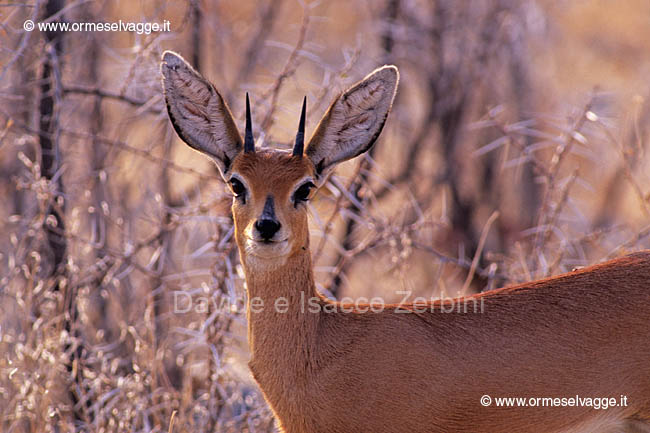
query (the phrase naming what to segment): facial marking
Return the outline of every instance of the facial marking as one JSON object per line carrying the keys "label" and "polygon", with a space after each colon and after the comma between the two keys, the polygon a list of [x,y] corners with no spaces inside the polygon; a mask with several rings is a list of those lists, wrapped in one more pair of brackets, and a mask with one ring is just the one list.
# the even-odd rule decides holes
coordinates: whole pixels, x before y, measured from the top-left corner
{"label": "facial marking", "polygon": [[[303,251],[309,236],[307,221],[307,214],[302,207],[295,207],[295,192],[304,184],[313,180],[315,176],[311,162],[306,158],[292,157],[290,153],[267,149],[257,149],[254,154],[241,154],[233,163],[232,173],[241,178],[248,188],[248,198],[249,206],[242,206],[235,203],[233,210],[237,226],[236,237],[247,264],[265,262],[277,266],[293,254]],[[272,237],[268,236],[270,221],[278,223],[279,227]],[[264,238],[265,231],[269,239]]]}
{"label": "facial marking", "polygon": [[310,183],[315,183],[313,178],[311,177],[313,176],[306,176],[296,182],[295,183],[294,189],[292,193],[293,195],[295,192],[295,191],[305,184]]}
{"label": "facial marking", "polygon": [[276,220],[275,208],[273,195],[269,194],[266,199],[262,214],[260,219]]}

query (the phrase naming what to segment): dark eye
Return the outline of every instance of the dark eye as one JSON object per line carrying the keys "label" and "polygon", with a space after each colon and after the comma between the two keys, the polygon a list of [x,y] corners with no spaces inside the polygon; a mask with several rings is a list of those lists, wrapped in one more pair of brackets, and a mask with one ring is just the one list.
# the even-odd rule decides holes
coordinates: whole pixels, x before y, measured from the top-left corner
{"label": "dark eye", "polygon": [[235,196],[239,198],[244,197],[246,192],[246,188],[244,186],[241,181],[240,181],[236,178],[231,178],[230,182],[231,188]]}
{"label": "dark eye", "polygon": [[311,182],[307,182],[300,186],[295,192],[293,198],[296,206],[301,202],[307,202],[311,189],[316,186]]}

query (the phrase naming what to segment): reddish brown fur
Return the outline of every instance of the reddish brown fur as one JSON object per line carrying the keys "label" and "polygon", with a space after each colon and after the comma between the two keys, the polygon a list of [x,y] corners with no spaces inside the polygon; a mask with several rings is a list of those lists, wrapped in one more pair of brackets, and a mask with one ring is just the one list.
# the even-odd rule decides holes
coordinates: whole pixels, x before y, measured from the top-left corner
{"label": "reddish brown fur", "polygon": [[[238,216],[235,219],[235,225],[240,251],[243,251],[242,236],[246,226],[254,223],[262,211],[265,199],[269,194],[273,195],[276,205],[276,212],[283,225],[291,230],[296,238],[305,239],[305,243],[293,243],[292,253],[295,253],[294,249],[303,248],[308,248],[308,235],[307,216],[302,208],[297,209],[292,205],[290,196],[295,183],[306,176],[315,176],[313,167],[306,158],[294,157],[291,153],[267,150],[259,150],[252,154],[241,154],[233,163],[232,172],[240,174],[248,183],[251,195],[251,203],[243,207],[240,202],[234,201],[233,206],[233,213]],[[265,173],[261,177],[256,173]]]}
{"label": "reddish brown fur", "polygon": [[[251,354],[250,369],[284,430],[291,433],[425,433],[472,432],[506,433],[650,431],[650,252],[642,252],[568,274],[450,301],[406,306],[389,306],[381,312],[354,310],[342,311],[343,304],[324,299],[316,290],[311,262],[306,206],[292,202],[292,193],[309,177],[317,184],[335,164],[368,149],[381,130],[393,100],[398,80],[397,68],[390,66],[378,69],[336,100],[321,122],[303,157],[272,150],[244,153],[228,109],[214,89],[175,53],[165,52],[162,67],[168,109],[180,136],[196,149],[214,158],[227,183],[236,177],[246,185],[247,194],[233,201],[235,232],[248,288],[248,335]],[[515,408],[483,407],[479,402],[482,395],[501,397],[628,397],[629,406],[598,410],[585,407],[527,407]],[[274,200],[274,217],[281,226],[271,239],[260,239],[255,227],[270,196]],[[198,96],[209,93],[206,118],[196,117]],[[449,312],[449,307],[460,303],[470,310]],[[277,309],[276,300],[285,299],[286,311]],[[181,76],[191,82],[178,84]]]}
{"label": "reddish brown fur", "polygon": [[[249,313],[250,368],[286,432],[595,432],[602,428],[631,428],[633,422],[642,432],[650,418],[650,342],[647,325],[650,308],[650,253],[644,252],[561,276],[493,291],[467,299],[483,301],[483,313],[442,313],[438,302],[434,313],[395,313],[394,306],[381,313],[302,313],[301,300],[319,296],[314,286],[309,251],[300,251],[282,266],[267,272],[246,268],[249,297],[260,297],[268,307],[280,296],[289,299],[289,311],[283,314],[267,309],[260,313]],[[479,398],[486,394],[495,397],[616,397],[627,395],[630,406],[599,411],[587,408],[559,408],[543,407],[510,409],[480,406]],[[320,298],[321,305],[338,304]]]}
{"label": "reddish brown fur", "polygon": [[[315,296],[321,305],[342,306],[322,298],[315,289],[309,250],[296,247],[286,263],[270,268],[249,267],[246,255],[242,254],[250,297],[264,300],[264,312],[249,313],[250,368],[286,432],[539,432],[597,430],[602,416],[602,424],[650,419],[650,340],[647,327],[650,308],[650,253],[644,252],[557,277],[488,292],[463,299],[427,304],[428,313],[419,305],[416,313],[402,313],[410,307],[391,305],[383,313],[363,312],[312,313],[304,301]],[[265,196],[272,191],[285,206],[279,219],[296,225],[294,244],[301,247],[309,245],[305,211],[290,207],[287,196],[296,182],[312,172],[309,164],[283,153],[269,151],[252,156],[240,155],[232,169],[246,179],[252,190],[252,214],[245,213],[236,203],[233,209],[241,251],[241,230],[254,219]],[[480,406],[480,397],[485,394],[497,397],[613,397],[627,394],[631,407],[598,411],[586,408],[532,408],[504,409]],[[280,296],[290,300],[287,313],[277,313],[272,306]],[[468,304],[468,313],[448,313],[451,302]]]}

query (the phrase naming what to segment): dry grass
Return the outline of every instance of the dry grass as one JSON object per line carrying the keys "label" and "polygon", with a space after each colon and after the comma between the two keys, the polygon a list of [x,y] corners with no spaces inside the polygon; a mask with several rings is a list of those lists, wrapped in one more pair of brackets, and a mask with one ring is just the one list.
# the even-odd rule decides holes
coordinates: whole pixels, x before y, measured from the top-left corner
{"label": "dry grass", "polygon": [[[402,77],[396,106],[381,139],[367,158],[348,163],[333,176],[312,205],[312,245],[319,287],[333,296],[381,296],[393,302],[405,288],[420,296],[454,296],[558,273],[650,246],[647,78],[647,28],[632,0],[602,8],[599,2],[438,1],[434,4],[413,0],[302,2],[287,0],[260,3],[227,1],[66,2],[40,0],[0,4],[0,311],[0,432],[78,431],[167,431],[268,432],[274,429],[272,417],[248,371],[243,278],[233,240],[228,196],[214,168],[179,142],[168,122],[161,98],[158,64],[163,49],[177,49],[218,86],[241,122],[244,91],[251,92],[258,144],[287,146],[295,132],[302,95],[308,95],[310,132],[336,93],[382,63],[397,63]],[[52,15],[70,22],[170,21],[172,31],[140,35],[108,32],[66,33],[24,32],[23,20],[41,21]],[[190,292],[197,310],[174,314],[175,291]]]}

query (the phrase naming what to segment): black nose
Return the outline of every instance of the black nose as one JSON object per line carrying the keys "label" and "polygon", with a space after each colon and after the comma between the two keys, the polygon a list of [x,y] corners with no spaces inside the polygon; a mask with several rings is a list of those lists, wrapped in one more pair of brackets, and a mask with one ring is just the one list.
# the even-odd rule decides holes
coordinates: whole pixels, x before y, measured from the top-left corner
{"label": "black nose", "polygon": [[281,224],[275,220],[269,219],[256,220],[255,227],[263,240],[267,241],[271,239],[277,232],[280,228]]}

